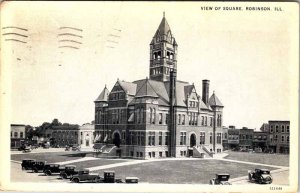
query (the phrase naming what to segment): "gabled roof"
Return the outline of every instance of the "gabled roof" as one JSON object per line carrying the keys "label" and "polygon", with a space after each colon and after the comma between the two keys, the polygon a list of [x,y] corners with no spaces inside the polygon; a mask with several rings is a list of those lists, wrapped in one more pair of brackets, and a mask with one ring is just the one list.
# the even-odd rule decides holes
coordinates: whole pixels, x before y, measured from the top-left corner
{"label": "gabled roof", "polygon": [[199,103],[200,109],[206,109],[211,110],[211,108],[206,105],[202,100],[198,100],[201,101]]}
{"label": "gabled roof", "polygon": [[109,91],[106,86],[105,87],[102,91],[98,97],[95,101],[95,102],[108,101]]}
{"label": "gabled roof", "polygon": [[118,81],[120,85],[126,93],[130,95],[134,95],[136,94],[136,90],[137,86],[135,83],[122,81]]}
{"label": "gabled roof", "polygon": [[209,99],[209,104],[210,106],[214,106],[225,107],[223,105],[218,98],[214,92],[211,97]]}
{"label": "gabled roof", "polygon": [[143,82],[143,83],[139,89],[138,90],[135,96],[136,97],[146,97],[144,96],[158,97],[158,96],[153,88],[150,83],[147,77]]}

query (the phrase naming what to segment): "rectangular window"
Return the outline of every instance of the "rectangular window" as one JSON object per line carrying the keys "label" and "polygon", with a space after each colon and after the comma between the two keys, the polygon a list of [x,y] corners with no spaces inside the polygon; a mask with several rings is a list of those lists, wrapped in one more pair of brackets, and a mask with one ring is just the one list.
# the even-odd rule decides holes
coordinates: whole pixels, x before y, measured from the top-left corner
{"label": "rectangular window", "polygon": [[182,115],[182,125],[185,125],[185,115]]}
{"label": "rectangular window", "polygon": [[165,145],[168,145],[169,143],[169,132],[165,132]]}
{"label": "rectangular window", "polygon": [[143,152],[140,152],[140,157],[143,157]]}
{"label": "rectangular window", "polygon": [[213,124],[213,119],[214,118],[210,117],[210,125],[212,128]]}
{"label": "rectangular window", "polygon": [[201,125],[204,126],[204,122],[205,124],[204,120],[205,122],[204,117],[204,116],[201,116]]}
{"label": "rectangular window", "polygon": [[136,152],[136,157],[139,157],[139,152]]}
{"label": "rectangular window", "polygon": [[192,113],[189,113],[188,115],[189,125],[193,124],[192,123]]}
{"label": "rectangular window", "polygon": [[207,116],[205,116],[205,126],[207,126]]}
{"label": "rectangular window", "polygon": [[152,152],[152,157],[155,158],[155,152]]}
{"label": "rectangular window", "polygon": [[162,152],[159,152],[159,157],[162,157]]}
{"label": "rectangular window", "polygon": [[287,136],[287,142],[289,142],[289,136]]}
{"label": "rectangular window", "polygon": [[281,136],[281,142],[284,142],[284,136]]}
{"label": "rectangular window", "polygon": [[148,152],[149,157],[151,158],[152,156],[151,157],[151,152]]}
{"label": "rectangular window", "polygon": [[180,155],[183,156],[183,151],[180,151]]}
{"label": "rectangular window", "polygon": [[280,132],[279,131],[279,127],[280,126],[276,125],[276,133]]}
{"label": "rectangular window", "polygon": [[210,144],[212,144],[212,133],[210,133]]}
{"label": "rectangular window", "polygon": [[[20,138],[23,138],[23,132],[20,132]],[[50,134],[49,133],[49,135],[50,135]]]}
{"label": "rectangular window", "polygon": [[221,133],[217,133],[217,144],[221,144]]}
{"label": "rectangular window", "polygon": [[165,151],[165,157],[169,157],[168,151]]}
{"label": "rectangular window", "polygon": [[286,128],[286,132],[289,133],[290,131],[289,124]]}
{"label": "rectangular window", "polygon": [[200,145],[203,144],[205,144],[205,132],[200,132]]}
{"label": "rectangular window", "polygon": [[162,132],[159,132],[159,145],[162,145]]}
{"label": "rectangular window", "polygon": [[159,124],[162,124],[162,113],[159,113]]}
{"label": "rectangular window", "polygon": [[145,146],[145,132],[141,132],[140,134],[141,140],[141,145],[144,146]]}
{"label": "rectangular window", "polygon": [[181,115],[179,113],[178,118],[178,125],[182,124],[181,123]]}

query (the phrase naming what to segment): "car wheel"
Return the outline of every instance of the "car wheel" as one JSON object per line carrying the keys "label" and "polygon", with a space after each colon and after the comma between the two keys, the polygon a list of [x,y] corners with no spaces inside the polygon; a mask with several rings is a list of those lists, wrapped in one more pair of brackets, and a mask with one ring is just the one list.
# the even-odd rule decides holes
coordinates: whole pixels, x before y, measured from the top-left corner
{"label": "car wheel", "polygon": [[36,173],[38,173],[38,169],[36,168],[34,168],[33,172]]}
{"label": "car wheel", "polygon": [[273,183],[272,182],[272,178],[270,177],[266,177],[266,182],[269,184]]}
{"label": "car wheel", "polygon": [[212,185],[216,184],[215,183],[214,180],[210,180],[209,184]]}
{"label": "car wheel", "polygon": [[44,173],[48,176],[51,176],[51,171],[47,171]]}
{"label": "car wheel", "polygon": [[62,178],[67,179],[68,178],[67,174],[62,174]]}
{"label": "car wheel", "polygon": [[72,181],[76,183],[79,183],[79,179],[78,178],[74,178]]}
{"label": "car wheel", "polygon": [[252,181],[252,177],[250,173],[249,172],[248,177],[249,181]]}

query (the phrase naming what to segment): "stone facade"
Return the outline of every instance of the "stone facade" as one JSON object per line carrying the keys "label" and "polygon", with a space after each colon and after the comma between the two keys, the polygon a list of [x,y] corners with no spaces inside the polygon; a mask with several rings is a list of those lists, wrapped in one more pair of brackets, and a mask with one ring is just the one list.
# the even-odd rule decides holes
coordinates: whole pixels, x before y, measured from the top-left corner
{"label": "stone facade", "polygon": [[202,99],[197,92],[194,85],[184,81],[177,80],[177,44],[168,24],[164,16],[150,44],[150,65],[149,69],[150,79],[147,78],[131,82],[117,80],[111,91],[106,88],[106,86],[95,101],[95,124],[96,142],[113,144],[121,148],[122,155],[127,156],[142,158],[179,157],[192,156],[193,152],[193,147],[202,148],[212,152],[222,152],[222,138],[223,106],[214,92],[209,98],[209,80],[203,80],[202,85],[203,95]]}

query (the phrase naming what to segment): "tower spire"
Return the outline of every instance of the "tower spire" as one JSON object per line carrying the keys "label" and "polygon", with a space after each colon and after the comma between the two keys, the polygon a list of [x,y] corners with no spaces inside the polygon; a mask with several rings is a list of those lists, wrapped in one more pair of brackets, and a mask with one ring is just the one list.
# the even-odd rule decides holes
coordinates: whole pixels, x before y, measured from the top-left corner
{"label": "tower spire", "polygon": [[163,13],[163,18],[165,18],[165,10]]}

